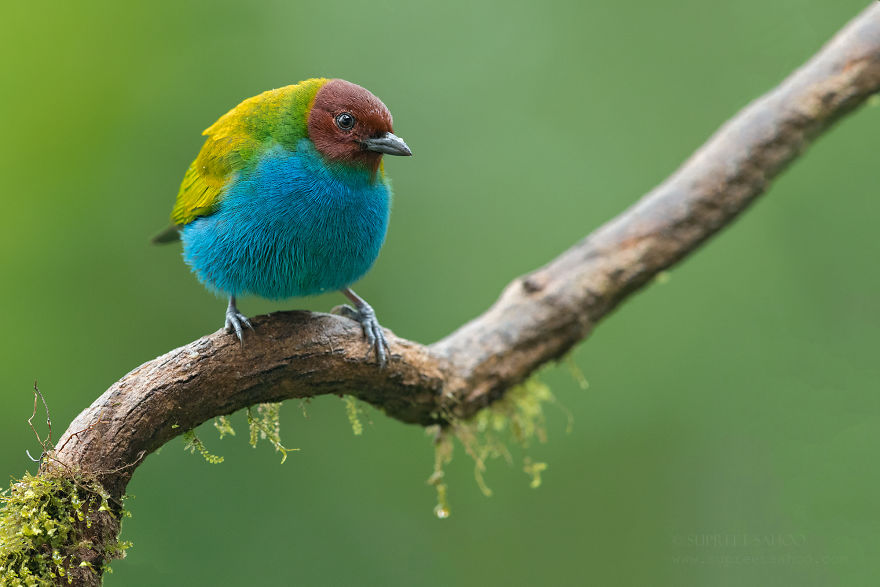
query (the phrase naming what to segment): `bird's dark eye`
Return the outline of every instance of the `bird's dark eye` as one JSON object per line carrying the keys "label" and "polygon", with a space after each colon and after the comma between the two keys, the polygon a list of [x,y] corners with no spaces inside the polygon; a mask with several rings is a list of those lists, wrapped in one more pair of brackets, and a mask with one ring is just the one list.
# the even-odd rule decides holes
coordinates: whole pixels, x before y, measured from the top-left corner
{"label": "bird's dark eye", "polygon": [[351,130],[355,125],[356,121],[353,115],[347,112],[339,113],[335,118],[335,122],[338,127],[342,130]]}

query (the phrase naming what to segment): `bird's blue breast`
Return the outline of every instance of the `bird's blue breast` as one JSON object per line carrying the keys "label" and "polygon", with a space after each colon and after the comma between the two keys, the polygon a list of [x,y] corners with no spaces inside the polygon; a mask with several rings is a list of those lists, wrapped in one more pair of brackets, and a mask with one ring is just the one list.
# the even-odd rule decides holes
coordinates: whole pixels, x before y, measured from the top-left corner
{"label": "bird's blue breast", "polygon": [[389,217],[390,191],[385,180],[365,169],[339,165],[328,165],[309,140],[302,139],[294,152],[279,146],[269,149],[252,169],[234,178],[217,210],[209,216],[197,218],[183,228],[184,259],[204,284],[217,293],[236,296],[250,294],[272,299],[311,295],[347,287],[364,275],[376,259],[385,237]]}

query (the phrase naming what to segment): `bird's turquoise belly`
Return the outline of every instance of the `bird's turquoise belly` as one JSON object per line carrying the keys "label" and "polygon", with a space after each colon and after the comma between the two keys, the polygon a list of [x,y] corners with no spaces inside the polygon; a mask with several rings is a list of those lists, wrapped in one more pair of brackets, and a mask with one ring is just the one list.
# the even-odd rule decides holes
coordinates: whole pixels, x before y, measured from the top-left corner
{"label": "bird's turquoise belly", "polygon": [[310,141],[303,139],[294,153],[277,146],[263,156],[254,169],[235,178],[216,211],[209,216],[199,218],[183,227],[184,259],[204,284],[219,294],[236,296],[252,294],[271,299],[311,295],[347,287],[364,275],[373,264],[384,241],[389,215],[390,191],[383,178],[374,179],[367,170],[327,166]]}

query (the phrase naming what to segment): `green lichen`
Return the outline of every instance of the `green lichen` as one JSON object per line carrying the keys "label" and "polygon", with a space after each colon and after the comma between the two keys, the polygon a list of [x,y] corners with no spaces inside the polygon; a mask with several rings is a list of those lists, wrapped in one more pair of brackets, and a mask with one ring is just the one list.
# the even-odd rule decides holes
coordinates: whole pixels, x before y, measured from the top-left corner
{"label": "green lichen", "polygon": [[102,511],[116,516],[109,502],[109,495],[97,484],[78,474],[64,475],[59,472],[45,472],[37,475],[28,474],[0,494],[3,505],[0,511],[0,586],[7,587],[73,584],[72,571],[85,568],[96,574],[111,570],[105,563],[114,558],[123,558],[131,543],[116,541],[107,547],[105,560],[100,569],[96,569],[90,561],[77,558],[77,551],[92,546],[86,534],[91,529],[93,516]]}
{"label": "green lichen", "polygon": [[353,396],[347,395],[342,397],[345,403],[346,413],[352,428],[353,434],[357,436],[363,434],[363,425],[359,417],[359,410],[356,399]]}
{"label": "green lichen", "polygon": [[[448,517],[450,512],[447,500],[447,487],[444,481],[444,466],[451,461],[453,452],[453,438],[458,440],[466,452],[473,459],[475,481],[484,495],[491,496],[492,491],[484,480],[488,460],[502,458],[512,465],[514,460],[508,444],[511,439],[525,451],[536,440],[542,443],[547,440],[544,406],[549,403],[557,403],[549,388],[535,376],[527,381],[510,389],[503,397],[467,420],[460,419],[451,414],[443,414],[449,425],[442,427],[436,426],[428,430],[435,435],[435,451],[434,470],[427,482],[437,490],[438,503],[434,513],[440,518]],[[533,462],[527,455],[523,460],[523,470],[531,478],[530,487],[537,488],[541,483],[541,473],[546,470],[548,465],[542,462]],[[582,374],[576,380],[584,380]]]}
{"label": "green lichen", "polygon": [[[286,461],[288,452],[300,450],[284,447],[280,439],[280,403],[266,403],[257,405],[255,409],[249,406],[246,410],[250,445],[255,448],[260,440],[267,440],[282,456],[282,464]],[[183,434],[185,449],[193,453],[198,452],[208,462],[212,464],[222,463],[225,458],[210,453],[192,429],[191,430]],[[221,440],[226,436],[235,436],[236,432],[228,416],[219,416],[214,420],[213,425],[218,430]]]}
{"label": "green lichen", "polygon": [[523,471],[531,477],[530,486],[532,488],[539,488],[542,482],[541,473],[546,470],[548,465],[543,462],[532,462],[530,458],[526,457],[523,461]]}
{"label": "green lichen", "polygon": [[257,405],[256,416],[251,408],[247,408],[247,418],[249,429],[249,442],[252,447],[256,447],[259,440],[267,440],[282,456],[281,464],[285,462],[288,452],[300,450],[286,448],[280,442],[280,403],[267,403]]}
{"label": "green lichen", "polygon": [[309,419],[308,407],[311,402],[311,398],[305,398],[300,400],[299,401],[299,405],[302,412],[304,418]]}
{"label": "green lichen", "polygon": [[213,454],[208,450],[200,439],[196,436],[195,431],[191,429],[183,433],[184,449],[192,453],[198,452],[205,460],[207,462],[211,464],[219,464],[224,462],[224,457]]}
{"label": "green lichen", "polygon": [[566,355],[565,362],[568,368],[570,374],[582,391],[589,389],[589,383],[583,372],[574,360],[571,355]]}
{"label": "green lichen", "polygon": [[664,285],[668,284],[671,280],[672,276],[671,272],[667,271],[659,271],[654,277],[652,281],[658,285]]}
{"label": "green lichen", "polygon": [[435,516],[440,519],[445,519],[449,517],[450,511],[447,495],[448,488],[444,481],[445,474],[444,467],[451,461],[453,452],[453,446],[452,437],[436,427],[433,431],[435,434],[435,447],[434,470],[432,474],[427,481],[428,484],[434,486],[437,494],[437,504],[434,509]]}
{"label": "green lichen", "polygon": [[220,439],[223,439],[226,435],[235,436],[235,431],[231,424],[228,417],[224,415],[225,416],[220,416],[214,420],[214,424],[215,428],[219,431],[220,435]]}

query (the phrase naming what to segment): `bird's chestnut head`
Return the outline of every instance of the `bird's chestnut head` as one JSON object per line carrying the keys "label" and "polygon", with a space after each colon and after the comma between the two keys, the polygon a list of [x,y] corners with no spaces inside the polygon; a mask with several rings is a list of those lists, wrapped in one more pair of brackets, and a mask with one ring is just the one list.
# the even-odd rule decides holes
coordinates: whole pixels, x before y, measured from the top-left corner
{"label": "bird's chestnut head", "polygon": [[392,117],[386,106],[372,93],[360,86],[340,79],[334,79],[327,82],[317,93],[308,118],[308,134],[318,151],[330,160],[365,166],[373,172],[377,170],[383,154],[408,156],[412,154],[406,143],[392,133]]}

